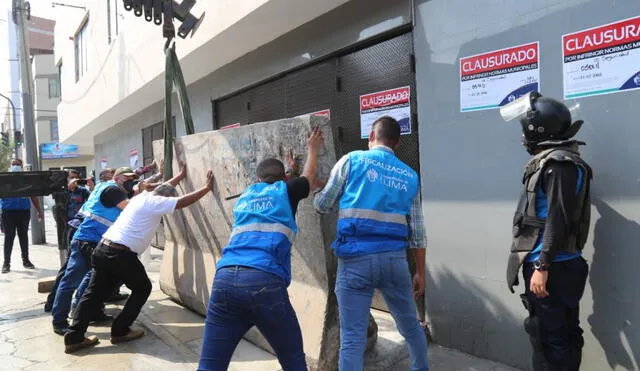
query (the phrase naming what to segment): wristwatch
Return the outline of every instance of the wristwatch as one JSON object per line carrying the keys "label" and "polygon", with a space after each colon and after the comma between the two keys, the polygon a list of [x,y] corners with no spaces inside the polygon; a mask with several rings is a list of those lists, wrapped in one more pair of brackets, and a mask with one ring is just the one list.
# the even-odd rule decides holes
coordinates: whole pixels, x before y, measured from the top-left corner
{"label": "wristwatch", "polygon": [[547,271],[548,269],[548,265],[543,263],[540,259],[538,259],[533,262],[533,266],[535,270],[542,271]]}

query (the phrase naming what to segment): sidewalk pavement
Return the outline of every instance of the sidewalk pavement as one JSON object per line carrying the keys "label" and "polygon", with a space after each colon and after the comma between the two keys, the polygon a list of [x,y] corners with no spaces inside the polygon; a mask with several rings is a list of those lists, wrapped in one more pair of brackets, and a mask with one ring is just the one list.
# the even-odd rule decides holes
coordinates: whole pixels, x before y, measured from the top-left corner
{"label": "sidewalk pavement", "polygon": [[[88,333],[99,336],[101,342],[97,347],[69,355],[64,353],[63,339],[52,331],[50,314],[42,312],[46,295],[37,293],[37,279],[55,275],[59,264],[55,235],[55,223],[47,211],[47,245],[33,245],[30,249],[31,260],[38,267],[35,271],[22,268],[17,240],[14,248],[12,272],[0,275],[0,369],[15,370],[33,370],[90,369],[115,371],[124,370],[196,370],[203,334],[204,318],[174,302],[159,290],[158,278],[162,251],[152,247],[151,262],[147,268],[154,289],[136,324],[146,329],[148,335],[137,341],[116,345],[109,344],[109,327],[90,327]],[[512,368],[432,344],[429,349],[430,369],[436,371],[442,370],[505,371],[518,371]],[[229,370],[234,371],[254,370],[277,371],[281,369],[275,357],[243,340],[234,353]],[[403,341],[388,314],[376,313],[379,329],[379,344],[391,344],[395,347],[401,346]],[[391,368],[385,367],[388,371],[409,369],[408,359],[404,358]],[[116,314],[123,303],[107,306],[107,313]],[[378,369],[373,365],[366,370]]]}

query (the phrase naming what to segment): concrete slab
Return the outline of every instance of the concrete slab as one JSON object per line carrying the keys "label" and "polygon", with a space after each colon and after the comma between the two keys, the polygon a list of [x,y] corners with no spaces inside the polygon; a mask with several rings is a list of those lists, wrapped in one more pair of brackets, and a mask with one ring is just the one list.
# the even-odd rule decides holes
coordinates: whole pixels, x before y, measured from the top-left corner
{"label": "concrete slab", "polygon": [[[196,369],[202,346],[202,336],[204,328],[204,318],[200,315],[179,305],[162,308],[161,312],[156,312],[160,307],[153,305],[144,308],[142,314],[139,318],[144,327],[168,344]],[[276,357],[245,340],[241,340],[232,357],[229,370],[241,371],[256,370],[275,371],[281,369]],[[159,291],[151,295],[159,302],[171,301]],[[195,339],[189,339],[195,335]]]}

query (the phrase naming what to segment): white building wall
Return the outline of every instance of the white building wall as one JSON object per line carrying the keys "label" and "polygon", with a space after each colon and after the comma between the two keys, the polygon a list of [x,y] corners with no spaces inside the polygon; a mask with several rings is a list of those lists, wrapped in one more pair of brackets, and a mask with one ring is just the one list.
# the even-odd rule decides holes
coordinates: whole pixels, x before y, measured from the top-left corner
{"label": "white building wall", "polygon": [[[139,112],[162,99],[164,63],[162,29],[157,26],[120,9],[123,14],[119,36],[109,45],[107,41],[106,1],[86,1],[87,11],[65,10],[56,16],[56,61],[62,60],[63,98],[58,108],[61,140],[80,141],[91,140],[94,135]],[[239,2],[221,1],[198,1],[192,11],[196,16],[206,12],[204,21],[194,36],[177,42],[177,52],[180,57],[187,83],[197,81],[222,66],[347,1],[345,0],[325,0],[321,1],[305,0],[294,1],[280,0],[244,0]],[[68,38],[75,35],[84,17],[88,17],[88,71],[76,84],[73,41]]]}
{"label": "white building wall", "polygon": [[[57,107],[61,98],[49,97],[49,79],[58,79],[58,71],[53,54],[48,55],[34,55],[32,61],[32,71],[34,78],[34,114],[36,129],[36,137],[39,149],[41,144],[59,141],[52,137],[51,124],[51,120],[57,120]],[[80,143],[70,143],[73,144],[79,144],[78,156],[74,158],[52,159],[41,159],[42,167],[43,170],[54,168],[79,167],[87,167],[87,175],[93,168],[93,143],[84,144]]]}
{"label": "white building wall", "polygon": [[[187,89],[195,131],[199,132],[213,130],[212,111],[212,100],[231,93],[252,84],[315,59],[403,24],[410,22],[411,15],[408,1],[390,3],[383,0],[357,0],[326,15],[248,53],[229,64],[214,70],[201,79],[188,85]],[[106,157],[109,167],[129,165],[129,150],[137,149],[140,159],[139,166],[142,161],[142,128],[164,121],[164,82],[161,78],[156,102],[147,107],[98,132],[93,139],[95,146],[95,167],[99,168],[101,158]],[[174,94],[172,111],[176,118],[176,134],[180,136],[185,134],[184,122],[179,109],[177,94]],[[372,5],[364,16],[361,6],[366,3]],[[181,61],[183,72],[188,75],[190,69]],[[184,40],[178,39],[178,50],[182,49]]]}
{"label": "white building wall", "polygon": [[49,79],[57,79],[57,69],[55,68],[53,55],[34,55],[32,61],[32,70],[34,77],[34,95],[35,119],[38,120],[45,117],[57,117],[57,106],[60,100],[59,98],[51,98],[49,95]]}

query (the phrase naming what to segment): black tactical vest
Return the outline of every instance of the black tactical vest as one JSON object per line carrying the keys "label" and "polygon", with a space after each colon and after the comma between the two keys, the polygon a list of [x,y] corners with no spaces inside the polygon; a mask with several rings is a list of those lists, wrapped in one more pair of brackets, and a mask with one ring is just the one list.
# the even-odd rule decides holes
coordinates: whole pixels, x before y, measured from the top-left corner
{"label": "black tactical vest", "polygon": [[577,196],[579,201],[570,216],[570,225],[568,237],[562,251],[569,253],[581,251],[587,239],[590,222],[590,182],[592,178],[592,169],[580,157],[577,145],[551,148],[543,151],[532,158],[526,165],[523,180],[524,187],[513,220],[513,241],[507,267],[507,282],[510,290],[514,293],[513,286],[518,284],[518,272],[526,257],[534,248],[546,221],[537,217],[536,212],[536,189],[541,179],[547,161],[571,162],[583,170],[583,184]]}

